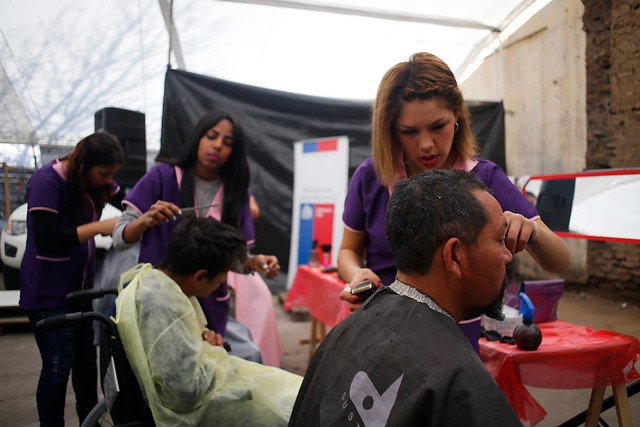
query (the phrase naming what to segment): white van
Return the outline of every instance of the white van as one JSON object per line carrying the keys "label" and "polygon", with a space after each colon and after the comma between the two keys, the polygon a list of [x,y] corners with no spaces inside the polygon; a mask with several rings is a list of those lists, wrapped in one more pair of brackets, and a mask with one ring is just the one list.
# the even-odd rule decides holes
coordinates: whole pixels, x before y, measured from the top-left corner
{"label": "white van", "polygon": [[[0,238],[0,255],[3,265],[2,269],[3,273],[4,286],[6,290],[15,290],[19,289],[19,271],[22,259],[24,255],[27,237],[27,227],[26,223],[27,213],[27,204],[25,203],[14,210],[2,230]],[[110,247],[112,243],[112,236],[107,236],[95,235],[96,251],[96,257],[102,257]],[[121,215],[121,211],[112,205],[107,203],[104,208],[101,216],[101,220],[119,217]]]}

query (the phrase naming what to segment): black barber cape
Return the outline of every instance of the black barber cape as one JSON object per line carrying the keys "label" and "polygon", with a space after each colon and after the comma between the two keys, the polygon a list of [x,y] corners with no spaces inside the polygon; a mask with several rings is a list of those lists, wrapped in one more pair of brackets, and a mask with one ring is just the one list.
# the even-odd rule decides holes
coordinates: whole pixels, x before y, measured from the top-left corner
{"label": "black barber cape", "polygon": [[465,336],[451,318],[431,309],[425,304],[397,294],[388,288],[381,288],[360,308],[331,330],[315,353],[309,365],[291,415],[289,426],[451,426],[522,426],[520,421],[492,377],[486,370]]}

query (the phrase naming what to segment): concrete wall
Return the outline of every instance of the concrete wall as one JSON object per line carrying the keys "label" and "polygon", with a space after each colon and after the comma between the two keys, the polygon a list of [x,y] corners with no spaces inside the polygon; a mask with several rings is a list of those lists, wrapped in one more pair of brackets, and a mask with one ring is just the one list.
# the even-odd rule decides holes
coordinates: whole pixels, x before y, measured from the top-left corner
{"label": "concrete wall", "polygon": [[[503,41],[502,49],[485,60],[479,69],[460,85],[466,99],[481,100],[503,100],[506,114],[505,121],[507,173],[513,176],[575,172],[583,170],[586,166],[585,155],[587,145],[585,33],[582,28],[583,4],[577,0],[553,0],[507,39]],[[587,257],[587,242],[583,240],[565,239],[572,251],[571,268],[561,276],[569,281],[583,283],[588,280]],[[519,278],[543,279],[557,277],[544,271],[526,254],[517,255],[514,268]]]}
{"label": "concrete wall", "polygon": [[586,111],[585,90],[586,82],[585,49],[586,38],[582,26],[583,5],[577,0],[553,0],[502,44],[502,50],[487,59],[481,67],[461,85],[465,98],[476,100],[503,100],[506,113],[505,119],[507,170],[508,175],[521,175],[544,174],[581,171],[585,168],[586,132]]}
{"label": "concrete wall", "polygon": [[[503,100],[506,112],[506,139],[507,173],[513,176],[574,172],[586,169],[640,167],[640,34],[640,0],[553,0],[503,43],[501,50],[487,59],[475,74],[460,84],[466,99]],[[561,275],[566,281],[611,290],[640,301],[640,245],[567,239],[572,252],[572,264],[569,270]],[[515,270],[519,278],[548,278],[553,276],[544,272],[524,253],[516,257]]]}

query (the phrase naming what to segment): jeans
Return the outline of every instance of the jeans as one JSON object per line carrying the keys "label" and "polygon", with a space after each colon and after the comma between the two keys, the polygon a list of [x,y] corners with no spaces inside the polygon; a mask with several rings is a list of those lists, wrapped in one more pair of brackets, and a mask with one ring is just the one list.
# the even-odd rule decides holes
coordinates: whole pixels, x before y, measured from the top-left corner
{"label": "jeans", "polygon": [[[61,309],[31,310],[27,311],[31,325],[42,359],[42,368],[37,389],[36,398],[41,426],[64,426],[64,413],[67,384],[70,373],[72,374],[72,384],[76,399],[76,410],[81,424],[91,410],[97,403],[97,377],[96,348],[93,343],[92,321],[86,320],[77,326],[53,331],[46,333],[39,333],[35,327],[38,321],[55,315],[71,313],[79,310],[68,308]],[[91,304],[87,304],[81,311],[91,311]]]}

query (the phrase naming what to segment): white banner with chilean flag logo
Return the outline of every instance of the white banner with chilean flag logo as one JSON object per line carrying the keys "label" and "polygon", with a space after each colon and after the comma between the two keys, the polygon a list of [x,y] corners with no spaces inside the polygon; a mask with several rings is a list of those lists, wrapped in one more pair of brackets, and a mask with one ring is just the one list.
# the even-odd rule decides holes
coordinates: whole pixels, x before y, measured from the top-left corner
{"label": "white banner with chilean flag logo", "polygon": [[318,259],[321,265],[325,255],[323,248],[327,250],[330,244],[330,264],[335,267],[337,260],[337,254],[343,235],[342,215],[348,184],[348,169],[349,141],[347,136],[325,138],[294,142],[294,178],[291,244],[287,288],[291,285],[298,266],[307,264],[313,243],[317,240]]}

